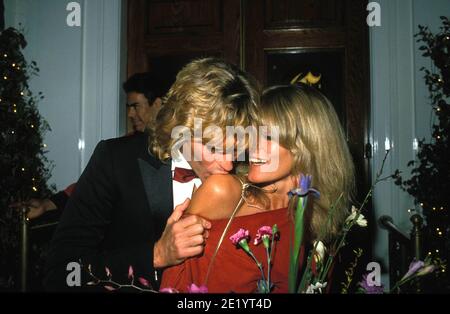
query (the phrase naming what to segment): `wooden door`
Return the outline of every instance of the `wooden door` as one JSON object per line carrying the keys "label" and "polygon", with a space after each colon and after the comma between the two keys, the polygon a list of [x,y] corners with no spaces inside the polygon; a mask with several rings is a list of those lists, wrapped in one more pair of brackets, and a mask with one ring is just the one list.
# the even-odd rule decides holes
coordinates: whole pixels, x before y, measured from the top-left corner
{"label": "wooden door", "polygon": [[368,28],[366,22],[367,11],[364,1],[340,0],[248,0],[246,4],[245,19],[245,68],[254,75],[266,86],[289,83],[300,74],[299,79],[305,78],[310,71],[314,80],[320,79],[317,85],[330,99],[335,106],[346,132],[349,145],[357,167],[359,195],[363,196],[367,192],[370,172],[368,161],[365,151],[368,140],[369,106],[369,79]]}
{"label": "wooden door", "polygon": [[240,55],[240,0],[183,0],[179,1],[161,0],[128,0],[128,75],[145,71],[155,71],[161,75],[172,76],[185,64],[195,57],[214,56],[220,57],[239,65]]}

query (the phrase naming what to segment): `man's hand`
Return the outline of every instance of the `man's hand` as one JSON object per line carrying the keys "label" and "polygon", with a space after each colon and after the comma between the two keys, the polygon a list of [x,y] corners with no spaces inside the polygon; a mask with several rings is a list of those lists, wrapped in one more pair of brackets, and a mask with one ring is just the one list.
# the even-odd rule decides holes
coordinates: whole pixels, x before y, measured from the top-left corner
{"label": "man's hand", "polygon": [[161,237],[154,246],[154,268],[161,268],[176,265],[181,263],[187,258],[195,256],[203,252],[205,240],[208,236],[208,230],[212,227],[210,222],[198,216],[192,215],[181,218],[186,208],[188,208],[190,200],[186,198],[186,201],[175,208],[173,213],[168,219],[165,229]]}
{"label": "man's hand", "polygon": [[25,202],[11,204],[10,207],[18,209],[18,210],[24,206],[29,208],[29,210],[27,214],[27,218],[32,219],[38,218],[46,212],[51,210],[55,210],[57,208],[55,204],[49,199],[30,199],[29,201]]}

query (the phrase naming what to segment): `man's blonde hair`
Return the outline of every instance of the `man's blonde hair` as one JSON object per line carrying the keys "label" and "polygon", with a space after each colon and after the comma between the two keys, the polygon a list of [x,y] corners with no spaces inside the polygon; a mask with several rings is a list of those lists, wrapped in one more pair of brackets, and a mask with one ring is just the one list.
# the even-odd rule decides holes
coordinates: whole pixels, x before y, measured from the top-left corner
{"label": "man's blonde hair", "polygon": [[[339,119],[330,101],[322,94],[313,88],[305,85],[288,85],[269,88],[263,93],[260,113],[257,120],[258,125],[274,125],[279,127],[279,141],[281,145],[291,151],[294,157],[292,175],[312,175],[312,186],[321,191],[320,199],[315,200],[313,207],[308,209],[305,214],[309,240],[316,240],[323,229],[321,241],[329,241],[337,234],[348,213],[348,207],[354,191],[354,166]],[[334,209],[327,227],[330,208],[339,198],[342,193],[342,198]],[[297,198],[291,200],[290,208],[294,209]]]}
{"label": "man's blonde hair", "polygon": [[[194,119],[201,119],[203,132],[208,126],[217,126],[225,132],[226,126],[248,126],[251,121],[251,117],[255,115],[259,101],[259,84],[247,74],[241,71],[235,66],[215,58],[204,58],[189,62],[178,74],[176,80],[163,100],[163,105],[157,116],[155,126],[152,131],[150,146],[152,153],[161,160],[166,160],[171,157],[171,149],[179,139],[172,137],[172,130],[178,126],[187,127],[194,134]],[[203,138],[203,143],[207,142],[207,138]]]}

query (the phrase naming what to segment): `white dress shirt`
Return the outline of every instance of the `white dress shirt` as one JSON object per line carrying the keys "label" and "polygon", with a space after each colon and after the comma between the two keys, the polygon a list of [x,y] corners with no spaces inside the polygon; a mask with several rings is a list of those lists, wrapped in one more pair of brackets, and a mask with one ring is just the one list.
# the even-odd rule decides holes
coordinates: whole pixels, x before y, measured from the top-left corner
{"label": "white dress shirt", "polygon": [[196,178],[188,182],[183,183],[173,180],[175,168],[179,168],[192,169],[190,165],[180,152],[177,156],[172,159],[171,168],[172,172],[173,194],[173,199],[174,209],[178,205],[184,202],[187,198],[191,198],[194,187],[195,185],[198,189],[202,183],[200,179]]}

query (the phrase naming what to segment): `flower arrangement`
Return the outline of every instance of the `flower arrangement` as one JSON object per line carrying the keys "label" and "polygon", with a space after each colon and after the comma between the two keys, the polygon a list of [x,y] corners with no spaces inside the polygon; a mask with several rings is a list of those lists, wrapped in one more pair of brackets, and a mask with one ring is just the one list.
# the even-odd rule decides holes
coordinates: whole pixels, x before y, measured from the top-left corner
{"label": "flower arrangement", "polygon": [[[298,202],[295,215],[295,236],[291,259],[289,277],[289,291],[292,293],[323,293],[327,286],[327,282],[334,259],[346,244],[346,239],[349,233],[355,225],[363,228],[367,227],[368,223],[362,212],[363,208],[368,202],[376,184],[382,181],[392,178],[392,176],[381,178],[385,162],[389,153],[388,149],[385,156],[380,170],[377,174],[373,184],[359,208],[352,206],[350,213],[344,223],[339,237],[336,238],[328,250],[320,239],[321,235],[313,244],[306,261],[307,265],[302,277],[298,281],[298,253],[303,236],[304,212],[309,200],[313,200],[320,197],[320,193],[311,187],[311,176],[301,176],[299,182],[299,187],[291,191],[289,196],[298,195]],[[400,293],[400,287],[413,280],[431,273],[435,270],[444,267],[439,263],[428,258],[423,261],[413,261],[407,273],[389,292],[392,293]],[[370,285],[366,273],[359,285],[358,293],[365,293],[369,294],[380,293],[384,293],[383,286]],[[350,269],[346,273],[348,280],[343,285],[343,292],[347,293],[351,282],[358,259],[362,254],[362,249],[354,250],[357,259],[350,265]],[[331,207],[329,213],[328,218],[332,217],[334,208],[342,200],[342,194]],[[315,198],[308,198],[309,194]]]}

